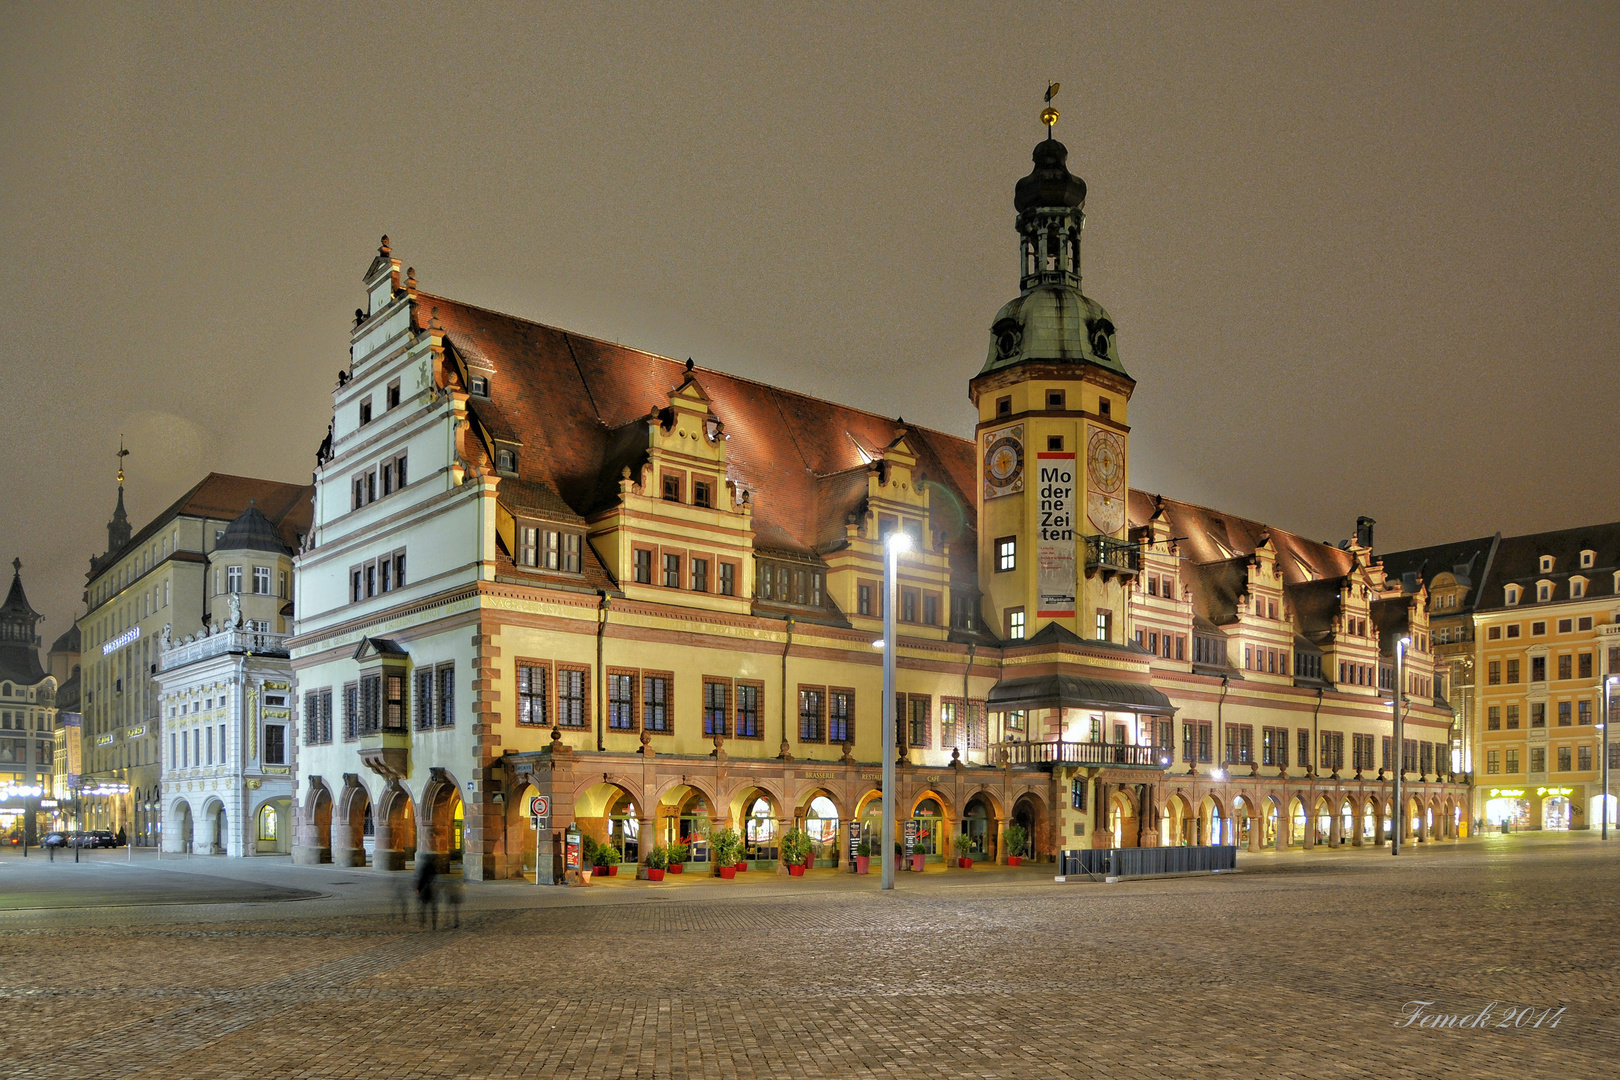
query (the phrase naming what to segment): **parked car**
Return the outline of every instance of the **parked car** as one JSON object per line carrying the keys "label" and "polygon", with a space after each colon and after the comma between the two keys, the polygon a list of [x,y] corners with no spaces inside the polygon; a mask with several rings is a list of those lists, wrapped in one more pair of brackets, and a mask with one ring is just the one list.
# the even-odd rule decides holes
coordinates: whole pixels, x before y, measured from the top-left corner
{"label": "parked car", "polygon": [[86,845],[95,848],[114,848],[118,846],[116,837],[113,832],[105,830],[97,830],[87,834],[90,842]]}

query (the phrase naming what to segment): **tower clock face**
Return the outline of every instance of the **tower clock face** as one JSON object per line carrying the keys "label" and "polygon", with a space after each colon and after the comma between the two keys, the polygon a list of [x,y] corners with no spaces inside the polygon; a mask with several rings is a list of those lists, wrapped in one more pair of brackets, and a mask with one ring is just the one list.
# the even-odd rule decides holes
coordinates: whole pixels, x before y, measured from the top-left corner
{"label": "tower clock face", "polygon": [[1092,433],[1088,447],[1088,467],[1093,486],[1099,490],[1108,493],[1116,492],[1120,488],[1123,471],[1123,465],[1118,438],[1108,432],[1097,430]]}
{"label": "tower clock face", "polygon": [[1024,480],[1023,426],[1021,424],[987,433],[985,437],[984,472],[985,498],[993,498],[1022,491]]}
{"label": "tower clock face", "polygon": [[1088,433],[1086,454],[1087,472],[1089,483],[1086,498],[1087,515],[1094,530],[1102,535],[1115,535],[1125,524],[1124,444],[1122,437],[1115,432],[1092,426]]}

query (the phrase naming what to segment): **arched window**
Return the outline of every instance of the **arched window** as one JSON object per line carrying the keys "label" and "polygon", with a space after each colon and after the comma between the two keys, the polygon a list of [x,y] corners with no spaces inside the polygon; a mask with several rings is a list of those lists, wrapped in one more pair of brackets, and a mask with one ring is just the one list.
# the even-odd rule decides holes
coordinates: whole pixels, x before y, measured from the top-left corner
{"label": "arched window", "polygon": [[277,837],[277,814],[275,808],[272,804],[266,804],[260,810],[258,816],[258,836],[261,841],[274,841]]}

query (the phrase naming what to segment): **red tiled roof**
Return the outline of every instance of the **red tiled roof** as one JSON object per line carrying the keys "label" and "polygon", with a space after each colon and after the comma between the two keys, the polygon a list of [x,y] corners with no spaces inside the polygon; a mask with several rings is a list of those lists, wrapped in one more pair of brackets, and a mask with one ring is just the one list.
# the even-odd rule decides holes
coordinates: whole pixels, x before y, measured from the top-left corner
{"label": "red tiled roof", "polygon": [[[452,348],[473,364],[491,369],[491,397],[472,406],[493,436],[520,440],[519,473],[526,482],[548,484],[575,511],[588,515],[615,502],[620,467],[640,459],[647,443],[641,427],[651,410],[664,408],[687,374],[683,362],[419,292],[412,312],[416,326],[426,328],[435,311]],[[831,484],[836,506],[823,504],[821,478],[864,467],[868,455],[889,444],[903,429],[918,458],[919,474],[951,488],[968,511],[963,527],[972,530],[973,443],[953,436],[713,370],[697,368],[693,373],[728,435],[728,479],[749,491],[753,509],[756,547],[808,553],[822,546],[848,511],[848,484]]]}

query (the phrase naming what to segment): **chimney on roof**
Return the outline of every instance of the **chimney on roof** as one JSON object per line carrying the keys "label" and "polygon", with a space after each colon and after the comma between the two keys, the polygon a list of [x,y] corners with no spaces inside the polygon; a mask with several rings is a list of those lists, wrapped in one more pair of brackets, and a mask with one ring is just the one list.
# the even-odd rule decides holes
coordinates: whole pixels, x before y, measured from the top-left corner
{"label": "chimney on roof", "polygon": [[1374,519],[1366,516],[1358,516],[1356,523],[1356,546],[1369,549],[1373,548],[1373,528],[1376,523]]}

